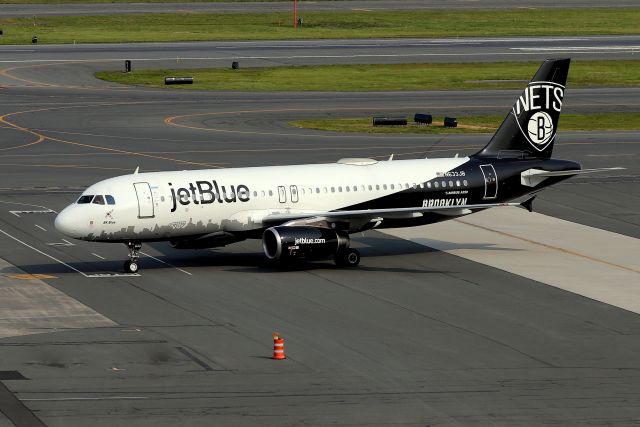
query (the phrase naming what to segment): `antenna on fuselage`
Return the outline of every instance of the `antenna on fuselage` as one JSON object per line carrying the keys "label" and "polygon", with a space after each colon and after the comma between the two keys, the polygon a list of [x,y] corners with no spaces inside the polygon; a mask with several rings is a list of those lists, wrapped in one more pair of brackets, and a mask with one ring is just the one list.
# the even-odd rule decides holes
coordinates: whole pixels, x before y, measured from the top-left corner
{"label": "antenna on fuselage", "polygon": [[133,174],[138,174],[139,172],[139,166],[137,166]]}
{"label": "antenna on fuselage", "polygon": [[391,154],[388,160],[388,161],[392,161],[394,156],[394,154]]}

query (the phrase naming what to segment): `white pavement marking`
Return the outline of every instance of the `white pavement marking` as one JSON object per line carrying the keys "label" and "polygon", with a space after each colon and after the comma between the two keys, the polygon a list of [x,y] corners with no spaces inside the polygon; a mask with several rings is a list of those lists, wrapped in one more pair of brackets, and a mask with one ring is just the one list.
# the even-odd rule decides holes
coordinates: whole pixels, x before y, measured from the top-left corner
{"label": "white pavement marking", "polygon": [[86,274],[85,277],[90,278],[105,278],[124,277],[140,277],[140,274],[136,273],[96,273],[94,274]]}
{"label": "white pavement marking", "polygon": [[60,239],[63,241],[61,242],[55,242],[47,243],[47,245],[52,246],[75,246],[75,244],[65,239]]}
{"label": "white pavement marking", "polygon": [[[10,238],[35,251],[82,275],[87,278],[102,278],[125,277],[139,277],[140,275],[136,273],[101,273],[87,274],[64,262],[32,246],[10,234],[0,229],[0,232]],[[49,245],[58,246],[73,246],[73,244],[63,239],[61,239],[68,243],[48,243]],[[192,274],[182,270],[180,270],[190,275]],[[159,260],[157,261],[164,262]]]}
{"label": "white pavement marking", "polygon": [[191,276],[193,274],[189,272],[179,268],[171,264],[152,256],[146,253],[142,252],[140,252],[141,254],[146,256],[159,262],[169,266],[178,270],[186,274]]}
{"label": "white pavement marking", "polygon": [[6,232],[0,229],[0,233],[1,233],[19,243],[39,253],[44,256],[49,258],[56,262],[86,277],[89,277],[85,273],[58,259],[34,247]]}
{"label": "white pavement marking", "polygon": [[496,208],[438,224],[407,229],[388,229],[381,232],[522,276],[640,314],[640,240],[630,237],[515,208]]}
{"label": "white pavement marking", "polygon": [[631,51],[636,51],[640,50],[640,46],[586,46],[544,47],[521,47],[509,48],[515,50],[541,52],[570,51],[568,52],[576,51],[594,52],[605,51],[620,51],[624,52]]}
{"label": "white pavement marking", "polygon": [[45,214],[56,213],[55,211],[48,209],[46,210],[10,210],[9,212],[17,217],[21,217],[21,214]]}
{"label": "white pavement marking", "polygon": [[91,253],[91,254],[100,259],[104,260],[105,258],[100,255],[95,253]]}
{"label": "white pavement marking", "polygon": [[34,224],[35,226],[36,227],[40,229],[41,229],[41,230],[46,232],[47,230],[43,227],[37,224]]}
{"label": "white pavement marking", "polygon": [[[355,54],[333,55],[289,55],[259,56],[234,56],[218,57],[214,56],[206,57],[189,57],[141,58],[131,58],[132,61],[142,62],[165,61],[196,61],[219,60],[273,60],[296,59],[329,59],[352,58],[387,58],[438,57],[484,57],[492,55],[524,56],[537,54],[535,50],[534,51],[508,52],[503,51],[499,52],[455,53],[426,53],[404,54]],[[44,59],[22,60],[0,60],[0,63],[90,63],[113,62],[121,62],[122,58],[106,58],[104,59],[89,60],[79,59]],[[591,53],[600,53],[605,54],[609,52],[605,51],[594,51]],[[563,52],[559,48],[558,52]]]}
{"label": "white pavement marking", "polygon": [[66,398],[62,397],[56,398],[23,398],[19,400],[24,401],[77,401],[100,400],[136,400],[149,399],[145,396],[111,396],[109,397],[70,397]]}
{"label": "white pavement marking", "polygon": [[29,211],[10,211],[11,213],[16,212],[21,213],[19,212],[28,213],[57,213],[57,212],[45,206],[23,203],[15,202],[11,202],[3,200],[0,200],[0,203],[15,205],[26,206],[36,207],[41,208],[41,210]]}

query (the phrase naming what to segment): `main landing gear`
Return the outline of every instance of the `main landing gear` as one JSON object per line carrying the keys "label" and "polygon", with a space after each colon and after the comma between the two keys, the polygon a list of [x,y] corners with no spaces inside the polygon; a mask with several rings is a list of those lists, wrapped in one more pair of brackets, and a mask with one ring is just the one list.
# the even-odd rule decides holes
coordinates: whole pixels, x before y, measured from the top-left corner
{"label": "main landing gear", "polygon": [[342,267],[354,267],[358,266],[361,258],[359,251],[357,249],[349,248],[350,249],[340,250],[334,257],[334,261],[337,266]]}
{"label": "main landing gear", "polygon": [[139,254],[142,246],[141,243],[135,242],[127,242],[127,246],[129,250],[129,260],[125,261],[124,266],[124,272],[133,274],[138,272],[139,268],[138,264]]}

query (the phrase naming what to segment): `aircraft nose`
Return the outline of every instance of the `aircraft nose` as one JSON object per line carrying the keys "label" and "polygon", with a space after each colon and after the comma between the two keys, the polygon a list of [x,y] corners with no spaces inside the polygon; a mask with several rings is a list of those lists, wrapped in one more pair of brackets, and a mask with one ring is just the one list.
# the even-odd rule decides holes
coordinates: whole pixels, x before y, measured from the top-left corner
{"label": "aircraft nose", "polygon": [[54,223],[55,228],[60,232],[67,236],[75,238],[79,236],[78,220],[73,213],[73,209],[71,207],[67,207],[60,212],[56,217]]}

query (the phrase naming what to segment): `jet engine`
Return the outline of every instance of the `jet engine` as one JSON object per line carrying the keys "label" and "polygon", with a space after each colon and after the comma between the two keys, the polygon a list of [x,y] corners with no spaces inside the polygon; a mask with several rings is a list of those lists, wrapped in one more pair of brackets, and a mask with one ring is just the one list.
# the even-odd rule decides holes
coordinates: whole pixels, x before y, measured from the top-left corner
{"label": "jet engine", "polygon": [[263,247],[265,255],[272,260],[291,260],[303,258],[307,260],[318,260],[336,257],[339,253],[346,252],[349,247],[349,238],[347,233],[341,232],[328,228],[305,226],[279,226],[266,229],[263,235]]}

